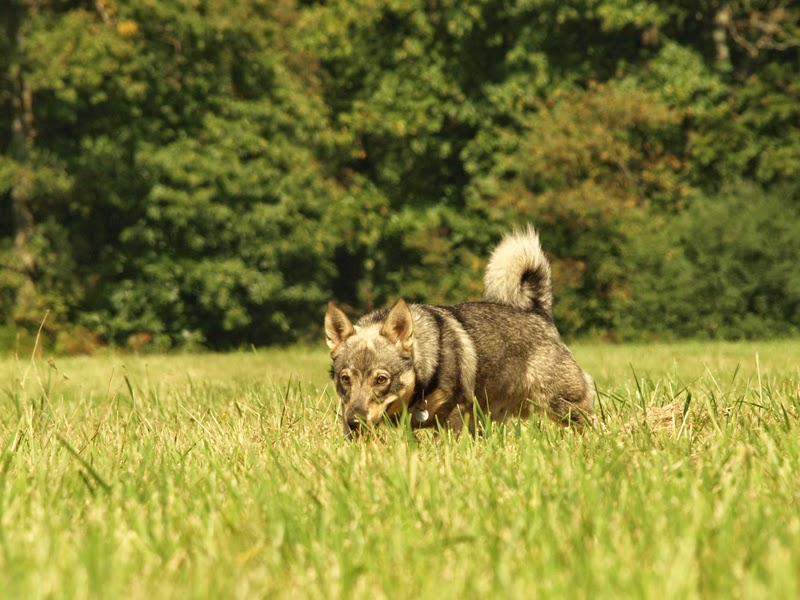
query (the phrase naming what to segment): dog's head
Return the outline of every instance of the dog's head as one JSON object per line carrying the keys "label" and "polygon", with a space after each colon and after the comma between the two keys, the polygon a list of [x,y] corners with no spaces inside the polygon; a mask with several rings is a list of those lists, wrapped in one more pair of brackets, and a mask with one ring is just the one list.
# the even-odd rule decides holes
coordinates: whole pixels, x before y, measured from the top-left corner
{"label": "dog's head", "polygon": [[398,415],[410,404],[414,393],[416,378],[413,366],[414,337],[412,315],[405,301],[399,300],[387,313],[377,313],[381,318],[363,325],[354,326],[343,312],[332,303],[328,304],[325,320],[326,342],[331,351],[333,362],[331,372],[336,389],[342,401],[343,427],[345,435],[351,436],[378,425],[385,419]]}

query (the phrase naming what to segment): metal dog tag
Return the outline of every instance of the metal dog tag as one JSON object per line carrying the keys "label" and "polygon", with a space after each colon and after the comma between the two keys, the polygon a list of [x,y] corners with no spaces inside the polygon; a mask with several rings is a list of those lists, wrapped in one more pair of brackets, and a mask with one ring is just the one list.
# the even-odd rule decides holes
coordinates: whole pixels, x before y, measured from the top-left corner
{"label": "metal dog tag", "polygon": [[429,413],[427,410],[423,409],[421,410],[417,410],[414,414],[415,419],[419,422],[422,423],[426,421],[429,417]]}

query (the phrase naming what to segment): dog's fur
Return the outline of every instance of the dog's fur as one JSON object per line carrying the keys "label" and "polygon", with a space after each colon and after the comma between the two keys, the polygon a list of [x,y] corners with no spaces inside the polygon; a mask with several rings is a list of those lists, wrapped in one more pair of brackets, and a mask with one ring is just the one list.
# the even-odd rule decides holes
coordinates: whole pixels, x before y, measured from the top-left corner
{"label": "dog's fur", "polygon": [[533,410],[543,412],[560,423],[581,427],[591,415],[594,395],[592,380],[577,364],[553,323],[550,267],[533,227],[507,235],[494,251],[486,268],[484,300],[448,306],[408,305],[401,299],[390,309],[377,310],[362,317],[355,326],[339,308],[329,302],[325,318],[326,339],[333,360],[331,374],[342,403],[344,433],[349,436],[385,421],[397,421],[404,411],[410,412],[413,427],[440,426],[475,431],[475,415],[484,415],[498,422],[513,416],[526,418]]}

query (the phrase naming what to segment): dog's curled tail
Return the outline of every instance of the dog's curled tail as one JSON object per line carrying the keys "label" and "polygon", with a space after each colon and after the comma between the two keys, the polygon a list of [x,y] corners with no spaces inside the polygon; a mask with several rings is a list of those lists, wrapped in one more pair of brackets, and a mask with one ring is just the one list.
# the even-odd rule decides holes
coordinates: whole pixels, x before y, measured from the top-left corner
{"label": "dog's curled tail", "polygon": [[507,305],[528,311],[537,311],[552,318],[552,290],[550,265],[542,250],[538,236],[533,227],[529,225],[526,230],[516,230],[506,235],[492,253],[484,276],[484,300]]}

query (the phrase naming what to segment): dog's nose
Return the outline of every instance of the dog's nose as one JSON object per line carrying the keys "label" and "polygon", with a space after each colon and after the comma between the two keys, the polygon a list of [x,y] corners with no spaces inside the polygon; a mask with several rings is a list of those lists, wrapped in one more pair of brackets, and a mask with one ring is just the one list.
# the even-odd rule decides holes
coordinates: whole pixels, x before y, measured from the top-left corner
{"label": "dog's nose", "polygon": [[358,407],[352,407],[344,416],[344,433],[348,436],[360,435],[365,426],[366,420],[366,412]]}

